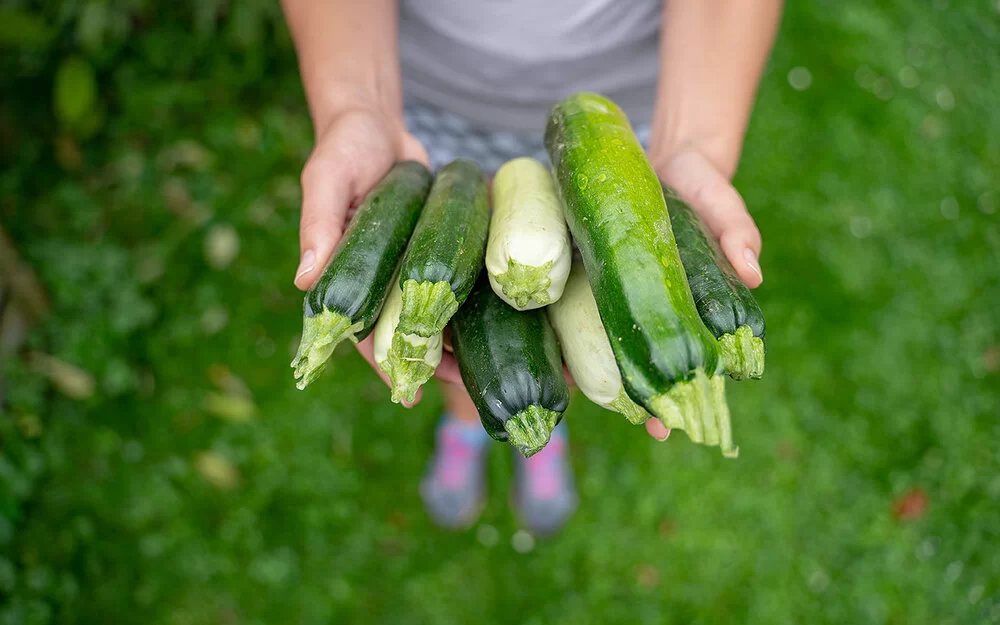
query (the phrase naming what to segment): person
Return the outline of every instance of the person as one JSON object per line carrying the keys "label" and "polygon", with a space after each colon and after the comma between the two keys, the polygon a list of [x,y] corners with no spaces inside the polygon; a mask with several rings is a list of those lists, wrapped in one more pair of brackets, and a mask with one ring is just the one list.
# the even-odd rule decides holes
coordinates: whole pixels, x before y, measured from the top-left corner
{"label": "person", "polygon": [[[414,159],[434,169],[457,157],[473,158],[490,174],[509,158],[528,155],[546,161],[541,139],[548,110],[556,101],[579,90],[606,94],[626,111],[658,175],[697,211],[742,279],[752,288],[764,280],[759,263],[762,237],[732,183],[757,88],[779,25],[782,0],[368,0],[283,0],[283,7],[298,54],[301,75],[315,131],[315,147],[303,168],[299,264],[293,281],[305,291],[317,280],[344,230],[351,209],[398,160]],[[448,410],[437,429],[437,448],[420,489],[431,517],[445,527],[466,527],[475,521],[485,497],[484,458],[488,438],[461,380],[453,357],[447,353],[435,376],[442,381]],[[540,534],[558,530],[576,507],[576,495],[567,457],[566,428],[561,424],[543,451],[516,464],[515,504],[526,526]],[[371,337],[357,345],[362,356],[386,379],[373,364]],[[670,433],[655,419],[646,430],[661,441]]]}

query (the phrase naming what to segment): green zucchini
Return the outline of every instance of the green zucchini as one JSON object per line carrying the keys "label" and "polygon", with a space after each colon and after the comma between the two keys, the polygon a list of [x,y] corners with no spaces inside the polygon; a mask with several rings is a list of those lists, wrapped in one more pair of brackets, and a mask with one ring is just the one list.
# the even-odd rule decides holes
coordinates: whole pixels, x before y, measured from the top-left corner
{"label": "green zucchini", "polygon": [[489,221],[488,190],[482,172],[474,162],[460,159],[445,165],[438,172],[421,216],[403,259],[400,278],[402,294],[402,308],[397,332],[429,337],[439,334],[474,286],[483,265]]}
{"label": "green zucchini", "polygon": [[376,364],[389,378],[391,386],[391,400],[396,403],[403,401],[413,402],[420,387],[432,377],[442,358],[443,350],[443,337],[441,333],[429,338],[395,332],[402,306],[401,293],[397,281],[393,281],[390,291],[374,329],[373,353]]}
{"label": "green zucchini", "polygon": [[360,205],[318,281],[305,295],[303,309],[303,331],[297,354],[291,364],[299,389],[303,389],[321,374],[337,344],[346,339],[357,342],[368,336],[376,321],[404,251],[417,223],[425,200],[431,187],[432,176],[425,166],[417,162],[407,161],[396,164]]}
{"label": "green zucchini", "polygon": [[568,404],[569,394],[563,371],[557,338],[543,310],[516,311],[493,293],[485,272],[450,324],[452,344],[463,382],[479,412],[484,427],[495,440],[511,442],[526,458],[538,452],[545,446]]}
{"label": "green zucchini", "polygon": [[763,375],[765,350],[764,342],[765,324],[763,314],[754,296],[726,259],[714,238],[707,234],[698,216],[669,187],[663,187],[673,230],[694,301],[703,322],[720,343],[724,370],[734,379],[759,378]]}
{"label": "green zucchini", "polygon": [[660,183],[624,114],[613,102],[599,95],[583,93],[571,96],[553,107],[545,130],[545,143],[564,204],[569,227],[578,244],[603,323],[616,358],[628,395],[671,428],[683,429],[694,442],[720,446],[727,457],[738,453],[732,442],[718,342],[699,318],[676,247]]}
{"label": "green zucchini", "polygon": [[649,413],[629,397],[625,391],[612,348],[600,319],[599,312],[582,263],[578,260],[574,260],[570,274],[560,299],[546,308],[551,323],[559,341],[564,361],[577,386],[586,397],[598,405],[621,414],[634,424],[642,424],[650,417]]}
{"label": "green zucchini", "polygon": [[561,295],[571,267],[572,247],[560,200],[548,169],[534,158],[520,157],[507,162],[496,172],[492,187],[493,206],[485,262],[492,287],[497,295],[519,310],[537,308],[556,302]]}

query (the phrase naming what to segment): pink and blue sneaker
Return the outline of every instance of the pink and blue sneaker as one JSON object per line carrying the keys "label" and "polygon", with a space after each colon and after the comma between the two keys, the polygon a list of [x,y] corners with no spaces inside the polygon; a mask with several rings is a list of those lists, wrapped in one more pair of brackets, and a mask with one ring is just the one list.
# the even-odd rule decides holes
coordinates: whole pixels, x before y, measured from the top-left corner
{"label": "pink and blue sneaker", "polygon": [[[439,526],[450,529],[464,529],[475,523],[484,505],[486,495],[484,466],[489,436],[479,423],[466,423],[445,415],[436,431],[436,449],[420,491],[429,515]],[[527,460],[515,451],[516,481],[513,499],[522,521],[533,533],[542,535],[551,534],[561,529],[576,508],[578,500],[568,457],[566,427],[562,424],[555,429],[549,444],[541,451]]]}
{"label": "pink and blue sneaker", "polygon": [[472,525],[478,518],[484,505],[486,492],[484,470],[486,445],[491,439],[479,422],[466,423],[446,414],[437,427],[435,451],[427,473],[421,483],[420,492],[430,518],[440,526],[449,529],[463,529]]}
{"label": "pink and blue sneaker", "polygon": [[578,500],[568,453],[568,440],[565,422],[561,422],[554,430],[548,444],[539,452],[527,459],[515,451],[516,481],[514,495],[514,503],[524,525],[534,533],[540,535],[550,535],[560,531],[577,507]]}

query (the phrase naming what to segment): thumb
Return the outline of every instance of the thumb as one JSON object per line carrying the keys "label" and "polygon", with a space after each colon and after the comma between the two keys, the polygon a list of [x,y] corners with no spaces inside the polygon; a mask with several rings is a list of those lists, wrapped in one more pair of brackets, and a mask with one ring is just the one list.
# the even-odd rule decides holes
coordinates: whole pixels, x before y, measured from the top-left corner
{"label": "thumb", "polygon": [[298,289],[306,290],[314,284],[322,272],[343,232],[344,224],[351,199],[350,167],[339,158],[317,157],[315,153],[306,164],[301,175],[302,199],[299,240],[300,244],[300,261],[294,281]]}
{"label": "thumb", "polygon": [[752,289],[762,284],[763,277],[759,262],[761,247],[761,236],[740,195],[725,176],[701,153],[691,151],[677,154],[667,163],[663,173],[665,180],[699,215],[712,235],[716,237],[724,254],[741,279]]}

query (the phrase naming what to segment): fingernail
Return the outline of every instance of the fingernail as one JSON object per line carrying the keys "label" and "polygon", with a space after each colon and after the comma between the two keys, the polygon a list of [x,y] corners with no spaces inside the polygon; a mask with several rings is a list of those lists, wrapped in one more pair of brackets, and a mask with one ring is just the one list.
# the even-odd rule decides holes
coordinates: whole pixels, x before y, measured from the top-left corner
{"label": "fingernail", "polygon": [[308,250],[302,254],[300,262],[295,278],[295,282],[302,276],[312,271],[315,265],[315,255],[312,250]]}
{"label": "fingernail", "polygon": [[751,248],[746,248],[744,251],[744,257],[747,264],[753,272],[757,274],[762,283],[763,281],[763,277],[761,269],[759,265],[757,254]]}
{"label": "fingernail", "polygon": [[668,428],[665,434],[660,438],[659,438],[654,439],[660,442],[666,441],[669,437],[671,433],[671,429]]}

